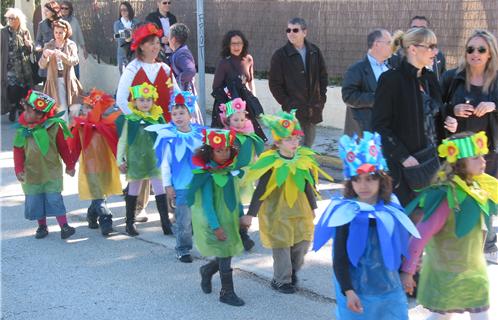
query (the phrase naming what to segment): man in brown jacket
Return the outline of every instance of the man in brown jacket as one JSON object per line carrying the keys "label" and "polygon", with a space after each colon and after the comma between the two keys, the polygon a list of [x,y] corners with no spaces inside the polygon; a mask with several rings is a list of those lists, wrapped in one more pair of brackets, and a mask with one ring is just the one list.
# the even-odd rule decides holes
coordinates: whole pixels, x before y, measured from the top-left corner
{"label": "man in brown jacket", "polygon": [[307,28],[305,20],[301,18],[294,18],[288,21],[287,32],[288,43],[276,51],[272,56],[269,74],[269,87],[272,94],[285,112],[293,109],[297,109],[296,115],[304,133],[304,146],[311,147],[315,138],[316,124],[323,121],[322,115],[326,97],[328,78],[325,62],[321,52],[317,46],[305,40],[307,33]]}

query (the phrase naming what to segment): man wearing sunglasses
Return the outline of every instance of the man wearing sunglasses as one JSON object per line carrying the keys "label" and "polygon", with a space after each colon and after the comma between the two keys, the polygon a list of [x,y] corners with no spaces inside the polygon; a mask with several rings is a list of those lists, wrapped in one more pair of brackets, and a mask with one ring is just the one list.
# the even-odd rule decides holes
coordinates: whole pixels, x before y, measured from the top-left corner
{"label": "man wearing sunglasses", "polygon": [[159,56],[163,61],[169,65],[169,58],[172,53],[172,50],[169,46],[169,38],[170,26],[171,26],[178,22],[176,16],[171,13],[170,9],[172,2],[171,0],[158,0],[157,5],[158,9],[155,11],[147,15],[145,19],[147,22],[151,22],[155,24],[159,28],[163,29],[163,36],[160,40],[161,42],[162,48],[161,52]]}
{"label": "man wearing sunglasses", "polygon": [[284,111],[288,112],[297,108],[296,116],[304,133],[304,146],[311,147],[315,139],[316,125],[323,121],[322,113],[326,100],[326,94],[328,82],[328,74],[323,56],[318,47],[305,39],[307,35],[307,28],[305,20],[301,18],[294,18],[289,21],[285,31],[289,42],[274,53],[271,60],[269,75],[269,87],[272,94]]}
{"label": "man wearing sunglasses", "polygon": [[392,38],[390,33],[384,29],[376,29],[367,34],[367,43],[368,51],[366,57],[350,66],[345,73],[342,85],[342,98],[347,107],[344,133],[348,135],[359,134],[364,131],[372,131],[372,109],[375,98],[375,91],[377,87],[377,82],[381,74],[389,69],[387,63],[392,54]]}

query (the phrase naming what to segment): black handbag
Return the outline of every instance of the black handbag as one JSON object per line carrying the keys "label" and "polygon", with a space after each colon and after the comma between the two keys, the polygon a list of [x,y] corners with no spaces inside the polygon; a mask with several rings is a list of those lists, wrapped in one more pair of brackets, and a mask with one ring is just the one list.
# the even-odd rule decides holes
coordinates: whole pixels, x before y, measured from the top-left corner
{"label": "black handbag", "polygon": [[413,157],[416,158],[420,165],[409,167],[402,167],[403,176],[409,187],[413,190],[418,190],[429,186],[431,181],[435,175],[438,171],[440,167],[439,159],[435,147],[431,145],[413,154]]}

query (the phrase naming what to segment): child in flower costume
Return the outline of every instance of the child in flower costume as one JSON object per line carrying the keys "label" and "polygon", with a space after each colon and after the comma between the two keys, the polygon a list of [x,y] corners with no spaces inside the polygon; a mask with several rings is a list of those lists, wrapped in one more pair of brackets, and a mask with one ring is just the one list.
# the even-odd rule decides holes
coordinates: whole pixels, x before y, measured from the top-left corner
{"label": "child in flower costume", "polygon": [[239,233],[239,219],[243,214],[243,208],[240,201],[239,188],[239,181],[242,171],[235,169],[234,162],[236,161],[237,151],[234,147],[235,139],[235,131],[212,129],[205,129],[203,133],[203,146],[197,150],[192,162],[201,168],[195,170],[189,191],[189,202],[192,212],[192,221],[194,232],[194,241],[200,253],[205,256],[212,256],[217,258],[200,268],[201,278],[201,288],[204,293],[212,293],[211,282],[212,276],[219,271],[221,280],[222,288],[220,292],[220,301],[229,305],[238,306],[244,305],[244,301],[237,296],[234,291],[231,264],[231,258],[244,250]]}
{"label": "child in flower costume", "polygon": [[68,226],[66,215],[66,210],[61,193],[63,184],[61,157],[66,166],[66,173],[71,176],[75,174],[74,165],[66,140],[71,134],[65,122],[61,117],[63,113],[55,114],[56,108],[55,100],[41,92],[30,90],[25,99],[21,101],[25,109],[19,118],[19,123],[14,142],[14,161],[16,177],[21,182],[25,197],[25,218],[29,220],[38,220],[38,226],[35,237],[39,239],[46,237],[48,233],[46,216],[55,216],[61,229],[61,238],[66,239],[75,233],[75,228]]}
{"label": "child in flower costume", "polygon": [[[242,169],[246,169],[250,164],[254,162],[264,149],[264,141],[254,132],[254,128],[251,120],[246,117],[246,102],[239,97],[226,103],[220,105],[220,119],[226,129],[230,129],[236,131],[236,137],[235,144],[239,151],[236,162],[236,167]],[[254,189],[253,184],[243,184],[240,190],[241,200],[243,204],[249,203],[251,199]],[[240,233],[245,250],[248,251],[254,246],[254,241],[249,237],[247,228],[241,226]]]}
{"label": "child in flower costume", "polygon": [[329,239],[333,238],[333,260],[335,295],[337,302],[336,315],[337,319],[370,319],[375,320],[408,319],[408,302],[402,286],[398,271],[401,264],[402,256],[407,256],[409,234],[419,237],[417,229],[406,215],[397,198],[392,192],[392,179],[386,174],[387,166],[382,154],[380,134],[363,131],[362,139],[345,135],[340,138],[339,143],[340,156],[343,162],[345,182],[343,197],[334,196],[315,227],[313,250],[319,250]]}
{"label": "child in flower costume", "polygon": [[314,156],[315,152],[308,148],[299,146],[299,138],[303,135],[294,110],[290,113],[280,112],[278,116],[266,115],[262,116],[263,121],[270,129],[275,142],[276,148],[263,152],[258,160],[250,166],[246,179],[250,181],[259,180],[251,201],[248,213],[243,220],[244,225],[249,226],[253,217],[259,216],[259,225],[261,241],[264,247],[273,249],[274,275],[271,285],[274,289],[284,293],[294,293],[297,280],[297,273],[301,267],[313,235],[313,221],[316,204],[315,196],[317,192],[315,186],[318,181],[319,172],[331,180],[329,176],[319,168]]}
{"label": "child in flower costume", "polygon": [[189,251],[192,249],[192,214],[187,201],[187,196],[189,191],[188,187],[193,177],[193,169],[199,168],[193,164],[192,158],[195,152],[202,144],[202,131],[203,127],[197,124],[191,123],[191,117],[196,111],[196,97],[187,91],[181,92],[175,90],[169,110],[171,117],[171,122],[168,124],[160,124],[148,126],[145,130],[157,133],[156,141],[154,146],[158,160],[158,164],[161,168],[163,185],[166,190],[168,198],[175,201],[175,213],[176,227],[175,231],[176,241],[176,246],[175,248],[177,257],[181,262],[192,263],[192,258]]}
{"label": "child in flower costume", "polygon": [[114,105],[115,101],[111,96],[100,90],[93,89],[88,96],[84,98],[80,116],[74,118],[72,133],[74,137],[69,140],[73,160],[80,162],[78,183],[79,197],[83,200],[92,200],[87,212],[87,219],[89,228],[98,229],[100,224],[101,233],[105,236],[112,232],[112,214],[106,205],[105,199],[112,195],[122,194],[118,167],[116,163],[116,152],[118,140],[115,122],[116,118],[120,116],[120,112],[113,113],[108,116],[103,116],[106,111]]}
{"label": "child in flower costume", "polygon": [[128,192],[126,196],[126,231],[129,235],[134,236],[138,235],[135,224],[135,212],[137,201],[138,193],[142,184],[145,180],[149,179],[155,194],[157,208],[159,212],[163,234],[172,234],[170,221],[168,215],[166,195],[162,184],[160,168],[157,165],[157,158],[154,149],[154,142],[156,138],[156,132],[145,131],[145,127],[156,124],[164,124],[163,109],[154,103],[158,96],[156,88],[152,85],[143,82],[141,85],[130,87],[131,101],[128,106],[133,113],[126,115],[121,115],[116,122],[118,128],[119,138],[117,153],[117,163],[122,173],[126,173],[126,177],[129,182]]}
{"label": "child in flower costume", "polygon": [[487,309],[489,308],[489,286],[485,259],[482,250],[485,231],[491,228],[487,223],[491,214],[496,214],[498,198],[498,180],[484,173],[486,163],[483,156],[488,153],[487,138],[483,131],[476,134],[466,132],[456,134],[445,140],[438,148],[439,156],[446,159],[433,184],[422,191],[406,208],[408,214],[419,208],[425,213],[417,226],[422,238],[411,240],[409,248],[409,259],[403,263],[403,281],[407,292],[412,292],[415,285],[413,278],[418,259],[426,247],[418,287],[417,301],[432,312],[432,319],[449,319],[453,312],[470,312],[471,319],[488,319]]}

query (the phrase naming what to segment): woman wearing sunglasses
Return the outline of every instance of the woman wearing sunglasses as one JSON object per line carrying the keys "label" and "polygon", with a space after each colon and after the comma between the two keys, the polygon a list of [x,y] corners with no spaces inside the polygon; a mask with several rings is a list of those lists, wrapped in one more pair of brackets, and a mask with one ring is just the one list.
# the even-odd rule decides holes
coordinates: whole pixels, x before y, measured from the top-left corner
{"label": "woman wearing sunglasses", "polygon": [[[486,157],[486,173],[498,178],[498,113],[496,107],[498,103],[498,51],[497,40],[494,35],[485,30],[477,30],[467,39],[465,48],[460,65],[455,69],[447,71],[442,77],[441,84],[443,95],[443,102],[447,104],[448,113],[455,115],[458,122],[458,132],[469,131],[474,132],[485,131],[488,138],[489,153]],[[488,261],[498,264],[498,259],[496,240],[496,233],[489,231],[484,249]]]}
{"label": "woman wearing sunglasses", "polygon": [[443,122],[440,111],[442,106],[440,89],[435,74],[425,67],[432,65],[438,51],[436,35],[429,28],[411,28],[406,33],[399,31],[393,35],[394,50],[401,50],[402,60],[398,68],[386,71],[380,76],[376,92],[373,110],[373,127],[375,131],[381,134],[384,152],[393,180],[394,192],[404,207],[416,196],[415,190],[426,187],[439,167],[438,157],[435,148],[438,144],[443,126],[453,132],[456,128],[456,119],[449,117]]}

